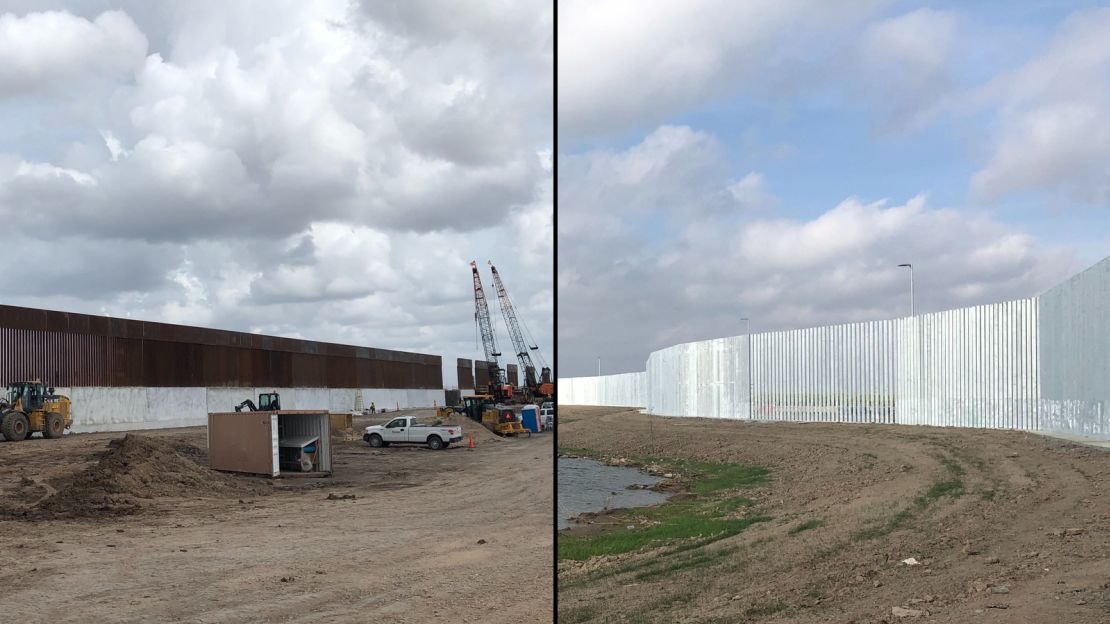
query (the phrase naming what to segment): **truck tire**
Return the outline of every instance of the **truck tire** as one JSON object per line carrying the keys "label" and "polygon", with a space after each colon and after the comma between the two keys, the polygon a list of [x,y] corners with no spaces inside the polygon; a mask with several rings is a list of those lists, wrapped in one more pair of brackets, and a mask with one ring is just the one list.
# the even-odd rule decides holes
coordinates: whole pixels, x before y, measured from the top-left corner
{"label": "truck tire", "polygon": [[58,413],[50,413],[46,415],[44,422],[43,438],[60,438],[64,434],[65,424],[63,416]]}
{"label": "truck tire", "polygon": [[370,446],[375,448],[379,448],[384,446],[384,442],[380,435],[376,434],[371,434],[367,441]]}
{"label": "truck tire", "polygon": [[427,438],[427,444],[430,449],[435,450],[439,450],[445,447],[442,440],[438,435],[432,435]]}
{"label": "truck tire", "polygon": [[0,424],[0,431],[8,441],[21,441],[25,439],[28,432],[28,421],[25,415],[17,411],[7,412]]}

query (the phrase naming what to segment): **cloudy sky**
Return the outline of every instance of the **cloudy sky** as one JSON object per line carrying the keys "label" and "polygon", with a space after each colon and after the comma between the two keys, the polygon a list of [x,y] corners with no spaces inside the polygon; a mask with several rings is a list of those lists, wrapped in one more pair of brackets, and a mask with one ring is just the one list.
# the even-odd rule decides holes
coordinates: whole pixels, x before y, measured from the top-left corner
{"label": "cloudy sky", "polygon": [[698,0],[647,4],[630,0],[559,0],[558,41],[558,263],[560,375],[595,375],[598,355],[607,374],[642,370],[649,351],[676,343],[744,333],[739,317],[751,316],[753,332],[908,315],[908,275],[897,263],[914,263],[918,313],[1034,295],[1110,252],[1110,10],[1091,2],[922,3],[867,0],[836,2]]}
{"label": "cloudy sky", "polygon": [[[455,382],[454,357],[477,357],[469,260],[478,260],[492,298],[487,260],[494,261],[524,319],[550,361],[552,357],[553,279],[553,9],[544,0],[479,0],[451,6],[431,0],[254,0],[163,2],[132,0],[0,0],[0,211],[7,242],[0,282],[3,303],[267,333],[442,354],[447,386]],[[492,310],[500,340],[509,346],[495,298]]]}

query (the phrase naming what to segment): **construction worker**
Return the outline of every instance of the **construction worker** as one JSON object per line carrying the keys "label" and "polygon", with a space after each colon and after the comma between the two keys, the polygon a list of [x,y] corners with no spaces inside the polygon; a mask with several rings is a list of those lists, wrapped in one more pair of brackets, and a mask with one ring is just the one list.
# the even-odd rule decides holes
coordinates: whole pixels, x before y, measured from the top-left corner
{"label": "construction worker", "polygon": [[376,407],[374,402],[372,402],[370,408],[370,410],[371,414],[377,413],[376,412]]}

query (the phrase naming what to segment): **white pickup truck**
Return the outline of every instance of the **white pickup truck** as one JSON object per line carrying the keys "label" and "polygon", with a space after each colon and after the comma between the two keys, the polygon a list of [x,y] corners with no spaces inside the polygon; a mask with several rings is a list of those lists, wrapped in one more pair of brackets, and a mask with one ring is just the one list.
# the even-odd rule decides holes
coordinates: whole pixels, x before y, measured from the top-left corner
{"label": "white pickup truck", "polygon": [[367,426],[363,438],[370,446],[375,448],[387,446],[391,444],[426,444],[431,450],[446,449],[451,443],[462,441],[462,429],[460,425],[438,426],[416,423],[416,418],[407,416],[394,418],[384,425]]}

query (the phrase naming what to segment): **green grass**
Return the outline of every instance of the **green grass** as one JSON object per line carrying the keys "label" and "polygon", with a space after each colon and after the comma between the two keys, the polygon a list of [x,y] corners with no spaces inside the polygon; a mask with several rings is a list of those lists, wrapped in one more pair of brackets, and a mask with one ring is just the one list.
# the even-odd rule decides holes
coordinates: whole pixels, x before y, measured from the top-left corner
{"label": "green grass", "polygon": [[[622,455],[634,465],[654,464],[679,474],[689,487],[690,495],[680,495],[658,506],[620,511],[617,517],[622,519],[618,527],[590,536],[559,535],[557,550],[559,560],[582,560],[594,556],[627,553],[651,546],[678,545],[663,556],[674,555],[701,547],[737,534],[756,523],[768,521],[769,517],[759,516],[741,518],[733,517],[740,509],[754,505],[750,498],[731,496],[722,498],[720,494],[727,491],[751,487],[769,481],[770,471],[763,467],[656,457]],[[708,563],[713,557],[705,553],[668,564],[682,569]],[[579,447],[562,447],[560,453],[603,459],[607,455],[594,449]],[[658,560],[625,566],[614,573],[624,573],[652,567]],[[636,528],[627,529],[626,524]]]}
{"label": "green grass", "polygon": [[750,487],[768,482],[770,471],[765,467],[730,464],[719,464],[695,463],[684,467],[688,470],[692,470],[703,475],[693,486],[693,491],[700,494],[706,494],[723,490]]}
{"label": "green grass", "polygon": [[716,515],[723,516],[733,512],[742,507],[748,507],[754,505],[754,502],[750,499],[742,497],[736,497],[723,500],[713,506],[713,510]]}
{"label": "green grass", "polygon": [[598,450],[584,447],[568,447],[560,446],[557,450],[559,456],[572,455],[583,457],[600,458],[604,457],[604,453]]}
{"label": "green grass", "polygon": [[824,520],[818,518],[809,520],[791,528],[788,532],[789,535],[795,535],[802,532],[820,527],[824,525]]}
{"label": "green grass", "polygon": [[704,551],[694,552],[666,563],[664,565],[641,572],[635,575],[636,580],[649,580],[675,572],[699,567],[712,565],[722,559],[730,557],[739,551],[740,546],[733,546],[710,551]]}
{"label": "green grass", "polygon": [[747,466],[738,464],[707,462],[672,458],[626,454],[610,453],[584,447],[558,447],[559,456],[571,455],[594,458],[600,460],[616,455],[623,457],[629,461],[631,465],[644,465],[653,464],[665,467],[669,471],[680,473],[694,481],[692,489],[695,493],[706,494],[724,490],[748,487],[768,482],[770,478],[770,470],[760,466]]}
{"label": "green grass", "polygon": [[618,554],[635,551],[650,545],[661,545],[678,540],[693,538],[715,541],[738,534],[755,523],[771,520],[764,516],[736,519],[715,518],[693,513],[673,516],[653,526],[629,530],[622,528],[592,536],[581,537],[561,534],[558,540],[558,559],[583,560],[593,556]]}
{"label": "green grass", "polygon": [[955,499],[961,497],[965,492],[964,482],[958,478],[935,483],[925,492],[914,499],[910,506],[900,511],[886,521],[853,534],[852,541],[864,541],[885,536],[901,527],[918,513],[924,510],[941,498],[947,496]]}

